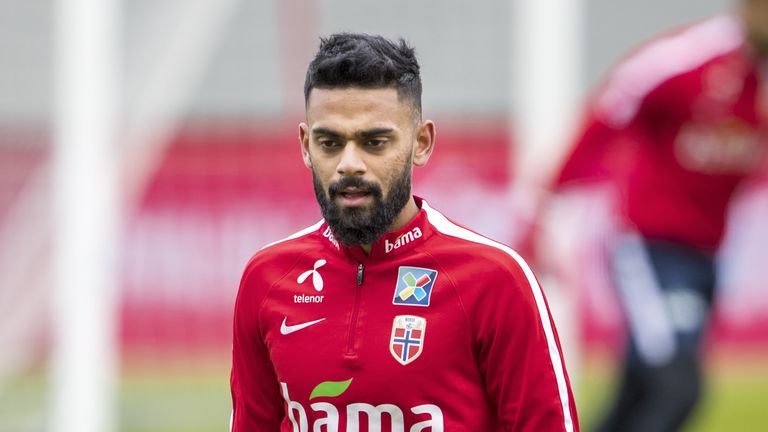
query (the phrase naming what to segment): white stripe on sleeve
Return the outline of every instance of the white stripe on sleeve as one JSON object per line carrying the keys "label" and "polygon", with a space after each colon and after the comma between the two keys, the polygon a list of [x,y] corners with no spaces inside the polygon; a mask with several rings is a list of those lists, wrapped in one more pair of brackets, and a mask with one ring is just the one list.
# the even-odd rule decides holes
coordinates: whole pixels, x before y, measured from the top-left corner
{"label": "white stripe on sleeve", "polygon": [[573,432],[573,421],[570,411],[569,397],[564,368],[554,334],[549,314],[541,288],[528,264],[514,250],[507,246],[489,239],[471,231],[454,224],[443,215],[429,206],[426,201],[422,201],[422,208],[426,211],[429,222],[440,232],[446,235],[489,246],[502,250],[511,256],[523,270],[526,276],[536,303],[541,322],[548,344],[548,348],[556,379],[564,417],[564,423],[565,431]]}
{"label": "white stripe on sleeve", "polygon": [[643,99],[653,90],[664,82],[675,76],[694,69],[716,57],[735,49],[744,42],[743,32],[738,21],[731,15],[718,15],[691,26],[680,33],[663,37],[645,46],[633,55],[617,65],[597,99],[598,111],[604,120],[614,127],[623,127],[633,119]]}
{"label": "white stripe on sleeve", "polygon": [[268,244],[260,249],[265,249],[274,245],[290,240],[306,235],[319,229],[323,223],[323,219],[313,225],[280,240]]}

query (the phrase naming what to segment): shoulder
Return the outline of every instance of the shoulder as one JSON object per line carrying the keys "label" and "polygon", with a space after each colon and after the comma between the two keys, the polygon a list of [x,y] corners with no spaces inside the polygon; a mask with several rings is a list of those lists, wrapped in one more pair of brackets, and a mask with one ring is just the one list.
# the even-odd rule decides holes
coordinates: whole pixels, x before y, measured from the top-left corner
{"label": "shoulder", "polygon": [[633,117],[644,98],[664,84],[680,77],[701,71],[709,64],[742,48],[744,43],[744,36],[742,26],[736,17],[729,15],[719,15],[661,35],[641,45],[630,53],[613,68],[607,78],[599,88],[594,100],[596,112],[603,114],[609,124],[622,125]]}
{"label": "shoulder", "polygon": [[302,256],[312,249],[322,247],[320,230],[322,225],[322,221],[303,229],[287,237],[264,246],[253,255],[248,262],[243,273],[241,288],[249,282],[256,280],[276,281],[291,270]]}
{"label": "shoulder", "polygon": [[430,222],[435,228],[436,232],[432,237],[429,252],[452,285],[454,291],[470,320],[479,319],[484,322],[496,313],[513,313],[519,316],[527,315],[534,316],[535,312],[542,313],[546,311],[546,307],[543,291],[532,269],[519,253],[508,246],[493,240],[451,221],[440,213],[428,207],[427,212]]}
{"label": "shoulder", "polygon": [[434,227],[438,238],[432,242],[431,251],[436,259],[443,262],[461,276],[462,273],[469,277],[481,275],[487,278],[496,278],[509,279],[510,276],[527,283],[535,279],[530,267],[520,254],[510,247],[476,232],[452,221],[441,213],[425,204],[425,208],[430,224]]}

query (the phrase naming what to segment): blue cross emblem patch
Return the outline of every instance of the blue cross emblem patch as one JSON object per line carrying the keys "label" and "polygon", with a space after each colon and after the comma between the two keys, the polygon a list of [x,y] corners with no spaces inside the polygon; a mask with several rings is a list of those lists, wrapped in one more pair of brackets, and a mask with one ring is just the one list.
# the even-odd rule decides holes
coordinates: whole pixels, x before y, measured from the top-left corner
{"label": "blue cross emblem patch", "polygon": [[429,306],[432,291],[438,272],[432,269],[416,267],[403,266],[399,267],[397,282],[393,300],[393,304],[398,305]]}

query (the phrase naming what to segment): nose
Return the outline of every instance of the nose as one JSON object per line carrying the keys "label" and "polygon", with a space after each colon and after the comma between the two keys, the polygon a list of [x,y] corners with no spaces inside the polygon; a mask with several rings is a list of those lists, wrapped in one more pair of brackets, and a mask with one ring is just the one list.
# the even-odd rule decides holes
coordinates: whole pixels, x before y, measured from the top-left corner
{"label": "nose", "polygon": [[359,175],[365,173],[367,169],[362,157],[360,148],[354,143],[351,142],[345,145],[340,155],[340,158],[337,167],[337,173],[343,175]]}

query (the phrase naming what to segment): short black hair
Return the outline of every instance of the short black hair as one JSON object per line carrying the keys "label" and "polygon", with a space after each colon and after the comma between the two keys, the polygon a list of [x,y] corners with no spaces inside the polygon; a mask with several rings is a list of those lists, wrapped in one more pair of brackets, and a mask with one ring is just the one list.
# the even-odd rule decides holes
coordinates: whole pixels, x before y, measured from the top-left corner
{"label": "short black hair", "polygon": [[422,87],[420,76],[420,67],[415,55],[415,50],[401,38],[396,43],[381,36],[358,33],[335,33],[326,38],[321,38],[318,52],[308,66],[304,88],[305,105],[309,100],[310,93],[313,88],[322,88],[326,89],[355,87],[366,88],[382,88],[393,87],[397,89],[399,99],[408,99],[420,116]]}

